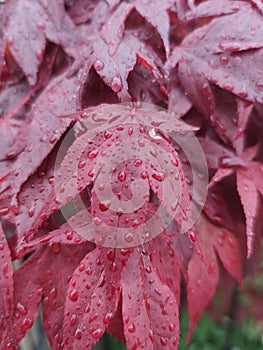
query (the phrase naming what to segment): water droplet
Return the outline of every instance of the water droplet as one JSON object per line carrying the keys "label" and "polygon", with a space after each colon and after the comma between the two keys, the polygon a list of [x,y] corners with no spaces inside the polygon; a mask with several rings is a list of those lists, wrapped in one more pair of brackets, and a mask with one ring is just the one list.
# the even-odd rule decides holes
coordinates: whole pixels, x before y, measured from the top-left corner
{"label": "water droplet", "polygon": [[189,236],[190,240],[194,243],[196,242],[196,237],[197,239],[196,235],[193,230],[190,230],[189,232]]}
{"label": "water droplet", "polygon": [[152,177],[156,180],[160,182],[162,182],[165,178],[165,174],[154,174],[156,173],[152,174]]}
{"label": "water droplet", "polygon": [[134,324],[132,324],[128,326],[128,330],[130,333],[134,333],[136,330],[136,328]]}
{"label": "water droplet", "polygon": [[97,313],[95,313],[91,315],[89,319],[89,323],[93,322],[94,321],[98,318],[99,314]]}
{"label": "water droplet", "polygon": [[93,220],[94,224],[97,226],[101,225],[102,224],[102,220],[98,217],[94,217]]}
{"label": "water droplet", "polygon": [[90,152],[89,151],[88,158],[90,159],[94,159],[98,154],[98,150],[94,150]]}
{"label": "water droplet", "polygon": [[138,141],[138,145],[141,147],[144,147],[145,146],[145,142],[143,140],[139,139]]}
{"label": "water droplet", "polygon": [[104,63],[98,59],[97,59],[94,64],[94,68],[96,71],[100,71],[104,69]]}
{"label": "water droplet", "polygon": [[77,301],[78,299],[78,291],[75,289],[74,289],[70,292],[69,297],[71,301]]}
{"label": "water droplet", "polygon": [[3,216],[8,214],[9,212],[9,208],[8,207],[4,207],[0,209],[0,216]]}
{"label": "water droplet", "polygon": [[133,129],[134,128],[130,127],[128,129],[128,134],[130,137],[133,133]]}
{"label": "water droplet", "polygon": [[127,233],[125,236],[125,240],[128,244],[129,243],[133,241],[133,233]]}
{"label": "water droplet", "polygon": [[126,177],[126,173],[124,170],[122,171],[118,174],[118,179],[123,182],[124,180],[125,182]]}
{"label": "water droplet", "polygon": [[46,27],[47,26],[43,23],[41,22],[37,24],[37,28],[40,30],[44,30]]}
{"label": "water droplet", "polygon": [[95,330],[92,332],[92,336],[96,339],[99,339],[102,335],[103,334],[103,330],[99,328]]}
{"label": "water droplet", "polygon": [[78,317],[74,314],[73,314],[70,321],[70,325],[74,326],[76,322],[77,318]]}
{"label": "water droplet", "polygon": [[220,57],[220,61],[222,64],[226,64],[228,61],[229,60],[227,56],[222,56]]}
{"label": "water droplet", "polygon": [[170,323],[169,325],[169,329],[172,333],[175,329],[175,325],[172,323]]}
{"label": "water droplet", "polygon": [[105,324],[109,324],[111,321],[113,317],[113,315],[110,311],[109,313],[107,313],[104,317],[103,321]]}
{"label": "water droplet", "polygon": [[244,191],[247,192],[249,191],[249,188],[247,184],[245,184],[244,187]]}
{"label": "water droplet", "polygon": [[224,84],[223,87],[224,89],[231,92],[232,90],[233,92],[234,86],[230,84],[229,84]]}
{"label": "water droplet", "polygon": [[101,191],[103,191],[105,187],[106,186],[102,183],[101,182],[98,186],[98,189]]}
{"label": "water droplet", "polygon": [[110,270],[113,272],[115,272],[117,269],[117,264],[115,262],[111,262],[110,266]]}
{"label": "water droplet", "polygon": [[249,95],[248,94],[246,91],[241,91],[239,94],[240,97],[245,98]]}
{"label": "water droplet", "polygon": [[114,261],[115,259],[115,250],[113,249],[109,250],[107,253],[107,257],[110,261]]}
{"label": "water droplet", "polygon": [[123,131],[124,129],[123,125],[120,124],[117,128],[118,131]]}
{"label": "water droplet", "polygon": [[147,266],[146,265],[145,270],[147,273],[151,273],[152,271],[151,266]]}
{"label": "water droplet", "polygon": [[80,263],[79,267],[78,268],[79,272],[82,272],[84,270],[85,266],[85,264],[84,263]]}
{"label": "water droplet", "polygon": [[110,200],[106,200],[102,202],[99,204],[99,207],[102,212],[103,210],[103,212],[108,210],[111,203],[111,202]]}
{"label": "water droplet", "polygon": [[142,164],[142,160],[141,159],[137,159],[134,161],[134,165],[137,167],[138,167]]}
{"label": "water droplet", "polygon": [[107,129],[104,133],[104,137],[107,139],[109,139],[113,134],[113,132],[111,131],[107,131]]}
{"label": "water droplet", "polygon": [[51,297],[54,298],[57,296],[57,291],[55,287],[51,289],[50,294]]}
{"label": "water droplet", "polygon": [[33,216],[35,212],[35,202],[32,202],[31,206],[29,207],[28,212],[29,217],[33,217]]}
{"label": "water droplet", "polygon": [[92,274],[92,270],[91,267],[87,267],[85,271],[88,275],[91,275]]}
{"label": "water droplet", "polygon": [[85,167],[86,163],[86,162],[84,159],[82,162],[81,160],[78,164],[78,168],[81,169]]}
{"label": "water droplet", "polygon": [[73,232],[72,231],[68,231],[66,234],[67,241],[68,240],[72,240],[73,238]]}
{"label": "water droplet", "polygon": [[75,336],[76,339],[81,339],[82,335],[82,333],[81,329],[78,328],[75,332],[74,336]]}
{"label": "water droplet", "polygon": [[16,306],[16,310],[22,315],[26,315],[27,313],[27,308],[19,302],[18,302]]}
{"label": "water droplet", "polygon": [[148,178],[147,177],[147,173],[146,172],[142,172],[141,174],[141,178],[144,179]]}
{"label": "water droplet", "polygon": [[112,79],[112,80],[110,84],[111,87],[114,92],[119,92],[122,88],[122,82],[120,77],[116,76]]}
{"label": "water droplet", "polygon": [[235,52],[240,50],[241,48],[241,46],[237,43],[223,43],[219,45],[220,47],[221,48],[226,51],[228,51]]}
{"label": "water droplet", "polygon": [[167,341],[164,337],[160,337],[160,342],[162,346],[166,346],[167,345]]}
{"label": "water droplet", "polygon": [[162,137],[156,133],[156,131],[153,127],[151,130],[150,128],[149,135],[154,139],[162,139]]}

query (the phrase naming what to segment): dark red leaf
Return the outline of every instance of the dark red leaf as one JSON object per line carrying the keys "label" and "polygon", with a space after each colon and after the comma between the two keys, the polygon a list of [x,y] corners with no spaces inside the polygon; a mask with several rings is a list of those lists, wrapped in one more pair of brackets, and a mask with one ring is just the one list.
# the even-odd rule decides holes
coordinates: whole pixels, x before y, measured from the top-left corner
{"label": "dark red leaf", "polygon": [[129,349],[138,349],[143,347],[154,350],[166,346],[171,349],[176,349],[178,345],[179,335],[178,302],[168,286],[161,280],[155,268],[148,257],[144,257],[141,253],[139,249],[135,249],[132,254],[124,271],[121,283],[122,287],[123,303],[123,307],[124,333],[127,345]]}
{"label": "dark red leaf", "polygon": [[194,252],[193,256],[189,263],[187,288],[188,294],[188,305],[190,320],[188,335],[188,341],[197,322],[203,311],[210,302],[215,292],[219,279],[219,268],[216,253],[217,253],[225,268],[238,282],[241,282],[240,248],[239,247],[238,242],[234,235],[227,230],[214,225],[203,216],[200,220],[198,225],[200,249],[200,252]]}
{"label": "dark red leaf", "polygon": [[37,78],[38,69],[43,57],[46,44],[46,38],[55,43],[60,44],[67,50],[67,42],[70,32],[74,30],[74,26],[64,10],[64,1],[60,0],[53,4],[51,10],[50,6],[46,0],[39,0],[32,3],[27,0],[21,0],[17,2],[12,1],[8,4],[10,13],[7,29],[5,34],[8,45],[12,54],[27,76],[30,85],[35,85]]}

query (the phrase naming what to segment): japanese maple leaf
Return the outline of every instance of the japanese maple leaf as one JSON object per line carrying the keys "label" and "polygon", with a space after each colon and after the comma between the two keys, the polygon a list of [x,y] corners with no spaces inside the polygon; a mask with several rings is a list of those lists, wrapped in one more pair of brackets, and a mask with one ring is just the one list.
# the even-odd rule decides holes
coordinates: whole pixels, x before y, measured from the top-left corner
{"label": "japanese maple leaf", "polygon": [[199,244],[200,251],[195,251],[189,263],[188,270],[187,291],[188,307],[190,319],[188,338],[189,341],[192,332],[197,322],[203,311],[212,299],[219,281],[219,268],[217,256],[218,255],[224,267],[232,277],[236,279],[240,284],[241,280],[241,264],[240,249],[237,238],[229,231],[224,228],[215,225],[203,215],[198,222]]}
{"label": "japanese maple leaf", "polygon": [[[123,101],[127,101],[131,100],[128,91],[127,76],[134,68],[137,61],[140,62],[153,72],[154,76],[159,80],[160,74],[157,64],[161,62],[159,58],[151,47],[137,38],[131,32],[127,32],[123,36],[114,54],[110,54],[108,45],[100,36],[90,35],[89,42],[84,44],[82,55],[79,60],[85,58],[85,68],[81,70],[82,74],[82,79],[84,80],[92,65],[107,85],[109,85],[112,90],[117,93],[120,100]],[[84,39],[89,36],[89,26],[83,34]]]}
{"label": "japanese maple leaf", "polygon": [[[149,4],[144,4],[140,1],[133,3],[124,2],[113,4],[113,9],[106,7],[106,3],[101,3],[95,8],[92,16],[99,19],[95,21],[93,20],[77,28],[78,32],[78,53],[76,57],[75,69],[79,69],[82,66],[80,77],[81,81],[85,82],[88,73],[93,65],[93,67],[107,85],[115,92],[121,101],[130,101],[131,97],[128,91],[128,85],[127,80],[129,73],[133,71],[136,63],[140,63],[152,72],[156,80],[160,81],[161,74],[158,67],[162,64],[160,58],[156,51],[156,43],[157,39],[150,41],[149,36],[151,29],[150,25],[137,18],[138,14],[135,17],[136,26],[134,29],[132,24],[131,28],[125,29],[125,23],[134,8],[138,8],[138,12],[159,30],[164,41],[166,49],[169,50],[168,41],[168,33],[169,25],[167,21],[161,23],[161,17],[168,18],[167,10],[172,4],[168,1],[162,2],[161,16],[159,6],[157,15],[155,4],[151,2],[149,12]],[[103,22],[99,20],[101,17],[109,18]],[[133,23],[132,17],[130,22]]]}
{"label": "japanese maple leaf", "polygon": [[47,39],[57,44],[62,45],[65,51],[69,51],[70,39],[72,39],[71,31],[74,31],[74,25],[65,11],[64,6],[64,0],[57,0],[52,6],[45,0],[37,0],[33,2],[26,0],[20,0],[18,1],[10,1],[4,5],[5,10],[8,14],[8,22],[6,25],[5,36],[6,42],[12,54],[28,78],[30,85],[35,85],[39,66],[43,58]]}
{"label": "japanese maple leaf", "polygon": [[[28,126],[24,138],[24,149],[12,163],[8,172],[8,177],[7,174],[1,174],[2,179],[0,188],[0,192],[4,192],[2,197],[12,196],[15,200],[10,204],[17,207],[16,199],[15,197],[20,190],[21,186],[43,161],[52,150],[57,142],[70,124],[72,120],[57,118],[57,115],[75,111],[75,101],[72,95],[74,89],[77,81],[75,77],[67,79],[65,73],[52,80],[38,98],[35,103],[29,117],[33,118]],[[64,104],[64,100],[68,95],[68,101]],[[15,182],[15,186],[10,186]],[[27,164],[26,168],[23,164]],[[56,98],[53,97],[56,93]]]}
{"label": "japanese maple leaf", "polygon": [[168,38],[169,28],[169,22],[168,11],[173,5],[175,1],[167,0],[161,2],[157,1],[142,1],[132,0],[129,2],[115,2],[110,4],[114,7],[119,3],[117,8],[110,17],[108,22],[104,24],[101,30],[102,36],[106,42],[116,48],[124,31],[124,27],[125,21],[130,13],[134,8],[144,18],[155,27],[162,38],[167,55],[169,55],[170,50]]}
{"label": "japanese maple leaf", "polygon": [[[70,349],[76,349],[83,343],[89,349],[112,324],[119,302],[119,298],[122,298],[122,314],[117,316],[123,318],[124,335],[128,346],[135,349],[145,346],[151,350],[166,345],[176,349],[179,338],[178,308],[179,300],[180,278],[179,266],[176,256],[166,251],[167,247],[164,243],[164,250],[156,245],[155,249],[151,250],[150,246],[145,248],[151,257],[144,256],[139,248],[131,249],[110,249],[99,247],[87,254],[73,274],[67,295],[66,308],[64,324],[64,347]],[[165,263],[169,261],[169,269],[165,274]],[[152,257],[160,250],[160,257]],[[174,282],[172,276],[177,277]]]}
{"label": "japanese maple leaf", "polygon": [[[170,66],[174,67],[178,65],[179,78],[182,86],[194,104],[204,115],[209,116],[215,111],[215,103],[211,83],[218,85],[223,89],[231,92],[252,102],[262,102],[262,93],[260,85],[261,73],[262,36],[260,33],[262,17],[255,8],[244,2],[240,2],[240,9],[234,13],[211,20],[208,24],[195,30],[184,39],[180,46],[176,47],[173,52],[170,59]],[[240,22],[243,17],[242,24],[247,29],[240,32]],[[244,23],[246,18],[249,18],[249,24]],[[229,28],[232,28],[230,35]],[[254,76],[258,76],[257,80]]]}
{"label": "japanese maple leaf", "polygon": [[[90,185],[97,186],[100,182],[99,170],[101,166],[97,150],[108,151],[110,142],[117,148],[119,140],[125,140],[124,135],[131,144],[135,140],[138,145],[136,157],[129,162],[127,146],[124,153],[119,152],[118,156],[127,159],[123,169],[117,169],[111,180],[113,194],[120,199],[120,210],[131,198],[132,188],[122,185],[131,182],[133,177],[142,179],[145,185],[136,190],[146,189],[144,200],[146,202],[133,213],[118,212],[109,214],[110,210],[105,203],[99,202],[94,190],[85,204],[88,208],[78,207],[78,201],[73,201],[78,211],[69,218],[67,222],[49,233],[38,231],[39,236],[27,243],[19,241],[17,251],[20,257],[33,249],[37,251],[14,273],[17,293],[15,297],[15,329],[17,341],[21,339],[36,317],[38,305],[44,294],[44,315],[46,332],[54,348],[61,346],[61,315],[64,310],[63,347],[75,349],[84,342],[89,349],[97,341],[113,320],[121,298],[125,340],[131,346],[138,347],[147,342],[147,346],[153,349],[166,344],[173,348],[177,347],[179,339],[178,309],[180,294],[180,269],[184,270],[185,263],[189,258],[193,241],[183,234],[178,227],[185,220],[184,215],[189,209],[189,197],[186,187],[182,194],[181,209],[175,217],[175,224],[170,223],[165,232],[164,222],[157,218],[154,222],[156,227],[149,227],[150,233],[158,228],[160,236],[142,246],[133,250],[121,249],[112,249],[98,246],[91,252],[87,249],[88,254],[79,258],[75,271],[67,288],[65,284],[65,276],[70,275],[72,265],[65,264],[66,271],[59,277],[52,272],[60,268],[61,259],[65,260],[69,253],[82,246],[92,230],[99,234],[112,233],[117,228],[123,230],[128,227],[141,234],[140,226],[155,214],[160,201],[164,203],[164,210],[158,213],[163,215],[162,219],[166,220],[165,210],[171,215],[177,206],[170,210],[175,203],[163,200],[168,195],[160,185],[167,176],[164,169],[159,168],[161,160],[180,170],[180,161],[164,133],[172,130],[184,131],[190,129],[179,121],[172,121],[167,113],[119,106],[102,106],[78,113],[88,129],[82,129],[82,134],[73,142],[59,167],[58,190],[54,189],[54,181],[49,181],[48,169],[39,181],[34,174],[23,187],[35,205],[27,224],[22,223],[28,214],[28,207],[21,192],[20,200],[22,209],[18,216],[23,228],[20,232],[30,229],[37,231],[40,224],[34,210],[40,215],[40,221],[46,220],[41,216],[52,207],[51,197],[40,196],[35,202],[31,184],[37,182],[40,187],[47,186],[48,191],[56,191],[55,203],[63,205],[85,190]],[[142,315],[132,320],[134,311],[133,300],[128,299],[131,293],[135,295],[136,290],[138,301],[134,300],[142,309]],[[58,328],[50,327],[54,322],[49,308],[54,306],[60,310],[56,317]],[[26,282],[24,277],[31,265],[35,266],[31,280]],[[52,261],[50,274],[42,274],[47,261]],[[170,193],[176,190],[171,179],[165,182]],[[113,218],[108,232],[103,225],[109,218]],[[27,295],[31,289],[34,296],[34,302],[29,303]],[[179,170],[177,177],[184,183],[183,172]],[[155,198],[151,203],[149,193],[151,188]],[[67,297],[64,308],[63,293],[67,289]],[[134,245],[129,235],[125,242]],[[115,155],[108,152],[109,161]],[[69,249],[64,245],[78,245]],[[158,156],[157,144],[162,150]],[[141,332],[141,327],[145,327],[146,332]],[[135,277],[140,289],[134,283]],[[109,124],[105,130],[105,121]],[[129,314],[132,321],[127,321]]]}
{"label": "japanese maple leaf", "polygon": [[[38,313],[38,307],[41,299],[43,296],[43,311],[44,325],[47,336],[53,349],[61,349],[62,338],[62,328],[66,290],[69,279],[72,273],[81,260],[82,256],[89,251],[91,247],[88,243],[73,247],[68,239],[67,245],[52,242],[39,247],[36,252],[27,259],[16,271],[14,275],[15,292],[14,299],[14,323],[13,328],[17,343],[23,338],[26,332],[32,325]],[[30,274],[30,279],[26,278]],[[57,310],[54,314],[52,310]]]}
{"label": "japanese maple leaf", "polygon": [[[105,105],[80,114],[88,129],[93,124],[95,128],[86,131],[72,144],[61,164],[55,177],[56,197],[62,206],[82,192],[90,185],[94,186],[90,193],[91,207],[91,212],[86,214],[92,220],[88,222],[86,238],[98,241],[99,237],[107,239],[108,233],[112,230],[111,238],[119,240],[127,239],[126,244],[128,244],[128,228],[132,227],[139,234],[134,234],[134,239],[142,235],[141,229],[146,230],[145,224],[141,226],[145,219],[145,215],[150,212],[150,190],[154,193],[160,205],[152,219],[155,224],[155,231],[161,230],[165,222],[169,223],[174,220],[181,226],[189,210],[189,198],[180,163],[176,153],[167,140],[152,126],[159,125],[164,132],[170,132],[171,128],[179,132],[188,128],[179,121],[171,122],[168,114],[136,108],[132,111],[129,106],[110,106]],[[132,245],[141,244],[130,237]],[[159,152],[157,146],[164,150]],[[167,170],[174,165],[175,169]],[[81,209],[85,211],[85,206],[82,205]],[[175,176],[167,175],[174,172]],[[106,180],[105,175],[112,180]],[[169,197],[168,193],[175,193]],[[106,159],[112,161],[107,163]],[[154,114],[154,121],[151,120]]]}
{"label": "japanese maple leaf", "polygon": [[[260,163],[256,161],[253,161],[257,151],[257,147],[251,147],[244,150],[244,141],[246,125],[251,113],[252,105],[239,99],[238,104],[238,131],[234,140],[233,141],[233,147],[235,148],[236,154],[230,151],[226,152],[225,148],[215,144],[212,144],[207,153],[211,157],[213,150],[217,149],[217,159],[220,159],[219,167],[211,181],[211,185],[215,182],[219,182],[225,177],[230,175],[236,173],[237,188],[244,210],[246,220],[247,234],[247,253],[249,257],[252,251],[254,234],[253,231],[254,222],[257,215],[258,199],[258,194],[263,195],[263,189],[261,181],[262,175],[262,167]],[[212,168],[216,168],[213,165]]]}

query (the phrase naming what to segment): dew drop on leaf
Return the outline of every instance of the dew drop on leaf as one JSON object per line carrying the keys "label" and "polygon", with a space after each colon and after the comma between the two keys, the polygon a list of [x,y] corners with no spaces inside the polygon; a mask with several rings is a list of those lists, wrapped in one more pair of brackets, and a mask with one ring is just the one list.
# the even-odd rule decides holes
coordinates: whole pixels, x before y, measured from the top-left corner
{"label": "dew drop on leaf", "polygon": [[122,82],[120,77],[115,76],[114,78],[113,76],[112,82],[111,80],[110,86],[114,92],[119,92],[122,88]]}
{"label": "dew drop on leaf", "polygon": [[165,176],[165,174],[154,174],[156,173],[152,174],[152,177],[156,180],[160,182],[162,182],[164,180]]}
{"label": "dew drop on leaf", "polygon": [[7,207],[4,207],[0,208],[0,216],[3,216],[8,214],[9,212],[9,208]]}
{"label": "dew drop on leaf", "polygon": [[128,326],[128,330],[130,333],[134,333],[136,330],[136,328],[134,324],[132,324]]}
{"label": "dew drop on leaf", "polygon": [[103,212],[108,210],[111,203],[111,201],[107,200],[102,202],[99,204],[99,207],[102,212],[103,210]]}
{"label": "dew drop on leaf", "polygon": [[78,299],[78,291],[75,289],[74,289],[70,292],[69,297],[71,301],[77,301]]}
{"label": "dew drop on leaf", "polygon": [[84,159],[82,162],[81,160],[78,164],[78,168],[81,169],[85,167],[86,163],[86,162]]}
{"label": "dew drop on leaf", "polygon": [[130,137],[133,133],[133,129],[134,128],[130,127],[128,129],[128,134]]}
{"label": "dew drop on leaf", "polygon": [[141,159],[137,159],[134,161],[134,165],[137,167],[138,167],[142,164],[142,160]]}
{"label": "dew drop on leaf", "polygon": [[112,138],[110,137],[114,134],[113,133],[112,131],[107,131],[107,129],[104,133],[104,137],[107,139]]}
{"label": "dew drop on leaf", "polygon": [[32,217],[34,215],[35,211],[35,204],[33,201],[32,203],[29,209],[28,208],[28,213],[29,217]]}
{"label": "dew drop on leaf", "polygon": [[81,339],[82,335],[82,331],[79,329],[76,330],[74,335],[76,339]]}
{"label": "dew drop on leaf", "polygon": [[26,315],[27,314],[27,310],[26,307],[19,302],[18,302],[16,306],[16,310],[22,315]]}
{"label": "dew drop on leaf", "polygon": [[68,231],[66,234],[67,241],[68,240],[72,240],[73,238],[73,232],[72,231]]}
{"label": "dew drop on leaf", "polygon": [[85,271],[88,275],[91,275],[92,274],[92,270],[91,267],[87,267]]}
{"label": "dew drop on leaf", "polygon": [[97,157],[98,153],[98,150],[94,150],[90,152],[89,151],[88,157],[89,159],[93,159]]}
{"label": "dew drop on leaf", "polygon": [[160,337],[160,342],[162,346],[166,346],[167,345],[167,341],[164,337]]}
{"label": "dew drop on leaf", "polygon": [[93,338],[98,339],[102,336],[103,332],[103,330],[99,328],[95,330],[92,332],[92,334]]}
{"label": "dew drop on leaf", "polygon": [[104,63],[100,60],[97,59],[94,64],[94,67],[96,71],[100,71],[104,69]]}
{"label": "dew drop on leaf", "polygon": [[127,233],[125,236],[125,241],[128,243],[132,242],[134,237],[133,238],[133,233]]}
{"label": "dew drop on leaf", "polygon": [[148,178],[147,177],[147,173],[146,172],[142,172],[141,174],[141,178],[144,179]]}
{"label": "dew drop on leaf", "polygon": [[113,317],[113,315],[110,311],[109,313],[107,313],[104,317],[103,321],[105,324],[109,324],[111,321]]}
{"label": "dew drop on leaf", "polygon": [[114,261],[115,259],[115,250],[113,249],[109,250],[107,253],[107,257],[110,261]]}
{"label": "dew drop on leaf", "polygon": [[126,177],[126,173],[124,170],[122,171],[118,174],[118,179],[123,182],[124,180],[125,182]]}
{"label": "dew drop on leaf", "polygon": [[233,90],[234,86],[230,84],[224,84],[223,87],[224,89],[231,92]]}
{"label": "dew drop on leaf", "polygon": [[115,272],[117,269],[117,264],[115,262],[111,262],[110,266],[110,270],[113,272]]}
{"label": "dew drop on leaf", "polygon": [[76,322],[77,318],[78,317],[74,314],[73,314],[70,320],[70,325],[74,326]]}
{"label": "dew drop on leaf", "polygon": [[95,313],[91,315],[89,319],[89,323],[93,322],[94,321],[98,318],[99,314],[97,313]]}

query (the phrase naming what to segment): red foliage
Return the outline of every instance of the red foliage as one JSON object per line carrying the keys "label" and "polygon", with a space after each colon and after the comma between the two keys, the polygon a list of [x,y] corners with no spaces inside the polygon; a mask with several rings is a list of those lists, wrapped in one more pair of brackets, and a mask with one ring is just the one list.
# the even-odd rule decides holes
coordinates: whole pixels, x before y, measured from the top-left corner
{"label": "red foliage", "polygon": [[[263,79],[262,75],[263,33],[262,3],[257,0],[168,0],[86,1],[9,0],[0,2],[0,104],[1,108],[0,201],[0,350],[15,349],[37,317],[39,305],[43,304],[43,324],[52,349],[90,349],[106,330],[126,342],[128,349],[176,349],[179,341],[179,312],[181,293],[181,282],[185,283],[190,318],[189,335],[215,293],[222,267],[240,283],[260,251],[263,185]],[[11,262],[16,260],[19,267],[15,270]]]}

